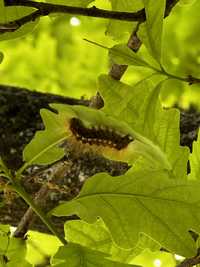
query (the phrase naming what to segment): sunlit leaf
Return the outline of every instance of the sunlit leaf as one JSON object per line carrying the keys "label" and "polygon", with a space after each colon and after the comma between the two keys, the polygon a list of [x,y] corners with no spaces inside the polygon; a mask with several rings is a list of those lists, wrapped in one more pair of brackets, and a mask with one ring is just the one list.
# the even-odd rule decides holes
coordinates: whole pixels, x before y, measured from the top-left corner
{"label": "sunlit leaf", "polygon": [[63,115],[61,116],[69,116],[68,112],[71,110],[71,114],[76,118],[78,118],[82,121],[85,126],[90,128],[94,127],[99,128],[104,127],[104,129],[111,129],[124,135],[129,135],[134,139],[125,148],[117,151],[114,149],[107,147],[102,147],[101,153],[104,155],[114,159],[123,160],[132,163],[140,156],[144,156],[146,158],[155,166],[171,170],[171,167],[167,159],[159,147],[150,140],[139,134],[131,127],[126,123],[122,120],[120,121],[116,118],[105,113],[101,111],[82,106],[71,106],[59,104],[52,104],[51,106]]}
{"label": "sunlit leaf", "polygon": [[153,240],[148,236],[141,232],[137,245],[130,249],[125,249],[121,248],[114,243],[108,230],[102,220],[98,220],[93,224],[89,224],[81,220],[77,220],[75,221],[69,221],[65,223],[65,234],[68,241],[79,244],[86,247],[105,253],[109,254],[109,258],[113,260],[125,263],[131,263],[132,260],[146,248],[150,248],[152,250],[160,250],[160,245]]}
{"label": "sunlit leaf", "polygon": [[31,267],[32,265],[25,260],[26,250],[26,241],[22,239],[16,238],[10,236],[10,226],[6,225],[0,225],[0,266],[7,267]]}
{"label": "sunlit leaf", "polygon": [[43,120],[45,126],[45,130],[37,132],[35,136],[29,144],[25,148],[23,152],[23,157],[26,165],[35,164],[48,164],[60,159],[64,156],[64,150],[58,146],[62,144],[62,142],[68,137],[67,128],[67,115],[63,117],[63,114],[59,115],[53,112],[43,109],[41,112],[41,116]]}
{"label": "sunlit leaf", "polygon": [[190,156],[190,163],[191,173],[189,174],[189,178],[191,179],[195,179],[199,180],[200,178],[200,134],[198,134],[198,138],[197,141],[193,141],[192,154]]}
{"label": "sunlit leaf", "polygon": [[[137,24],[137,22],[130,22],[114,20],[110,20],[110,21],[107,28],[106,33],[115,39],[123,39],[123,41],[126,37],[126,41],[129,37],[129,36],[134,30]],[[143,8],[144,6],[141,0],[129,1],[131,0],[110,0],[111,4],[111,7],[113,11],[118,11],[135,12]]]}
{"label": "sunlit leaf", "polygon": [[0,52],[0,64],[3,60],[4,56],[2,52]]}
{"label": "sunlit leaf", "polygon": [[148,79],[143,80],[134,86],[132,87],[125,84],[119,81],[117,81],[106,75],[102,75],[99,79],[99,90],[104,100],[105,104],[102,110],[113,115],[113,116],[119,120],[127,122],[130,126],[142,135],[149,139],[161,149],[171,164],[173,172],[177,178],[186,178],[187,170],[187,164],[189,153],[189,149],[185,147],[180,147],[180,132],[179,128],[180,112],[176,109],[167,109],[162,108],[159,98],[161,87],[164,81],[162,81],[156,86]]}
{"label": "sunlit leaf", "polygon": [[44,0],[48,3],[56,4],[60,4],[70,6],[76,6],[85,7],[90,3],[94,1],[95,0]]}
{"label": "sunlit leaf", "polygon": [[150,52],[157,61],[160,62],[161,58],[162,41],[163,23],[165,8],[166,4],[166,0],[161,0],[157,1],[151,0],[143,0],[143,1],[145,8],[146,17],[147,41],[148,43],[147,48],[150,48]]}
{"label": "sunlit leaf", "polygon": [[115,262],[108,259],[107,258],[108,255],[101,253],[97,251],[86,248],[76,244],[71,243],[66,246],[62,247],[60,247],[58,251],[54,257],[52,261],[52,266],[63,267],[67,266],[74,267],[96,266],[101,267],[136,267],[136,265],[122,264],[124,263]]}
{"label": "sunlit leaf", "polygon": [[115,45],[114,47],[109,50],[109,54],[112,59],[113,59],[115,63],[122,64],[133,65],[146,67],[150,67],[148,63],[143,59],[135,52],[131,50],[131,49],[126,46],[128,45]]}
{"label": "sunlit leaf", "polygon": [[194,4],[196,1],[197,0],[180,0],[178,3],[179,5],[186,6]]}
{"label": "sunlit leaf", "polygon": [[1,173],[5,176],[9,176],[9,171],[6,165],[0,156],[0,173],[3,172]]}
{"label": "sunlit leaf", "polygon": [[79,118],[86,127],[103,127],[107,129],[111,128],[123,135],[128,135],[134,140],[128,144],[127,149],[115,150],[117,149],[102,146],[102,154],[107,155],[112,158],[118,158],[118,160],[127,160],[132,163],[141,155],[149,159],[156,166],[170,170],[171,168],[167,159],[158,146],[154,144],[149,140],[136,132],[123,121],[120,122],[116,119],[108,115],[101,111],[82,106],[74,106],[59,104],[52,104],[51,107],[59,112],[58,114],[45,110],[40,111],[46,129],[42,131],[38,131],[33,139],[25,148],[23,152],[23,158],[26,163],[20,170],[21,173],[29,164],[49,164],[63,157],[64,155],[64,150],[59,146],[68,138],[73,136],[73,134],[69,127],[69,122],[71,118]]}
{"label": "sunlit leaf", "polygon": [[[136,245],[140,232],[144,232],[160,243],[163,247],[174,253],[188,257],[195,254],[196,247],[194,242],[187,230],[192,229],[199,233],[200,229],[200,184],[197,182],[190,182],[186,180],[178,180],[172,179],[164,172],[159,171],[147,172],[141,171],[133,171],[122,176],[114,178],[106,174],[98,174],[86,181],[82,190],[78,197],[69,202],[64,203],[54,209],[53,214],[59,216],[63,216],[75,214],[90,223],[96,221],[97,217],[101,217],[110,231],[116,243],[125,248],[130,248]],[[183,219],[180,224],[180,218],[185,218]]]}

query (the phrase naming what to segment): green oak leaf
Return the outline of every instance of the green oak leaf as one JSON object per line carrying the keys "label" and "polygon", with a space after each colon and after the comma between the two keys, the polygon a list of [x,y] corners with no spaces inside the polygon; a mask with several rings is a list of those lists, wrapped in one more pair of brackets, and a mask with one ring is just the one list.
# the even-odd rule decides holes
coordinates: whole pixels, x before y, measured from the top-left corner
{"label": "green oak leaf", "polygon": [[172,108],[167,110],[162,107],[159,98],[160,91],[163,85],[163,81],[155,86],[149,95],[148,100],[145,104],[143,111],[144,113],[142,127],[144,135],[149,137],[155,144],[159,144],[160,149],[165,153],[170,162],[173,167],[173,173],[176,178],[180,178],[182,179],[187,177],[187,163],[189,155],[189,148],[180,146],[180,113],[178,109],[174,109]]}
{"label": "green oak leaf", "polygon": [[102,111],[109,114],[113,114],[113,117],[117,119],[125,122],[137,132],[146,137],[159,147],[163,152],[171,164],[174,176],[178,178],[186,178],[187,172],[187,163],[189,155],[189,148],[180,146],[180,132],[179,128],[180,120],[180,112],[176,109],[164,109],[161,105],[159,98],[160,91],[164,82],[163,80],[155,86],[149,79],[144,79],[132,87],[114,79],[107,75],[101,75],[99,78],[99,91],[103,98],[105,104]]}
{"label": "green oak leaf", "polygon": [[136,132],[129,125],[122,121],[117,120],[101,111],[82,106],[74,106],[59,104],[50,104],[53,109],[58,111],[58,114],[45,109],[41,110],[41,115],[45,126],[45,130],[37,132],[32,140],[25,148],[23,152],[23,158],[26,163],[22,167],[18,172],[18,175],[28,166],[32,164],[49,164],[61,159],[64,155],[64,150],[60,147],[65,140],[73,135],[72,134],[69,128],[69,122],[70,118],[79,118],[84,123],[86,127],[98,127],[111,128],[125,135],[129,134],[134,139],[128,146],[125,151],[117,153],[114,150],[104,149],[103,154],[108,152],[111,157],[127,160],[128,162],[133,163],[140,156],[146,157],[152,164],[166,169],[171,170],[171,166],[165,156],[159,148],[149,140]]}
{"label": "green oak leaf", "polygon": [[73,267],[85,267],[89,266],[94,267],[138,267],[135,265],[131,265],[112,261],[108,259],[107,258],[108,255],[79,245],[77,244],[69,243],[68,245],[60,247],[58,251],[53,258],[51,265],[51,266],[62,267],[68,266]]}
{"label": "green oak leaf", "polygon": [[66,216],[76,214],[82,219],[90,223],[95,222],[98,217],[102,218],[111,233],[113,238],[119,247],[130,248],[136,246],[140,233],[144,233],[150,236],[165,248],[173,253],[187,257],[195,255],[196,248],[195,243],[188,232],[191,229],[198,233],[200,230],[200,183],[197,181],[190,181],[178,179],[172,179],[166,171],[138,171],[133,169],[124,175],[114,178],[104,173],[98,174],[87,180],[78,196],[70,202],[65,202],[54,209],[51,213],[57,216]]}
{"label": "green oak leaf", "polygon": [[163,24],[165,8],[166,4],[166,0],[161,0],[157,1],[151,0],[143,0],[146,16],[146,24],[145,22],[146,30],[146,36],[147,37],[142,40],[146,46],[152,56],[160,63],[161,59],[162,41]]}
{"label": "green oak leaf", "polygon": [[31,267],[32,265],[26,261],[25,260],[26,252],[27,250],[26,245],[26,241],[18,238],[11,237],[10,234],[10,226],[8,225],[0,225],[0,266],[7,267]]}
{"label": "green oak leaf", "polygon": [[[131,22],[114,20],[110,20],[106,31],[106,34],[110,35],[114,39],[124,39],[126,38],[127,41],[128,36],[132,33],[137,24],[137,22]],[[143,8],[144,8],[144,6],[141,0],[130,1],[128,0],[110,0],[111,4],[111,7],[113,11],[118,11],[135,12]]]}
{"label": "green oak leaf", "polygon": [[0,255],[4,255],[6,253],[8,244],[9,242],[9,235],[10,229],[9,225],[6,225],[0,224]]}
{"label": "green oak leaf", "polygon": [[189,6],[193,5],[196,1],[197,0],[180,0],[178,3],[179,5],[184,6]]}
{"label": "green oak leaf", "polygon": [[4,172],[4,163],[1,157],[0,158],[0,172]]}
{"label": "green oak leaf", "polygon": [[[106,102],[103,111],[97,110],[82,106],[74,106],[59,104],[52,104],[51,107],[59,112],[58,114],[45,110],[41,111],[46,130],[37,132],[34,138],[25,148],[23,155],[26,162],[25,167],[23,165],[22,170],[30,164],[46,164],[51,163],[63,157],[64,151],[59,146],[68,138],[73,135],[69,129],[69,119],[74,117],[80,119],[86,127],[103,127],[107,129],[111,128],[118,132],[126,135],[128,134],[135,140],[129,144],[125,150],[118,153],[110,149],[104,149],[101,153],[112,158],[127,161],[132,164],[138,159],[138,156],[142,156],[148,160],[149,164],[146,163],[146,167],[150,164],[152,168],[164,168],[173,172],[174,176],[182,178],[186,176],[186,163],[188,159],[188,149],[179,146],[179,113],[175,110],[163,110],[158,99],[159,93],[163,82],[159,83],[156,87],[149,86],[147,81],[139,83],[139,85],[132,88],[112,79],[107,76],[100,76],[100,90]],[[120,87],[125,90],[120,90],[115,94],[115,90]],[[144,93],[140,96],[141,89]],[[113,114],[111,117],[107,114]]]}
{"label": "green oak leaf", "polygon": [[109,231],[106,227],[102,220],[98,219],[93,225],[81,220],[69,221],[65,222],[65,233],[66,239],[70,242],[76,243],[81,245],[110,255],[108,259],[125,263],[131,263],[134,258],[139,254],[146,248],[150,248],[153,251],[157,250],[158,251],[162,246],[156,242],[148,236],[143,233],[140,234],[139,240],[137,244],[134,248],[129,249],[125,249],[121,248],[114,243],[111,236]]}
{"label": "green oak leaf", "polygon": [[23,267],[21,266],[26,267],[35,267],[33,265],[28,262],[24,259],[20,259],[19,261],[14,260],[10,262],[9,262],[4,266],[7,267]]}
{"label": "green oak leaf", "polygon": [[160,150],[158,146],[137,132],[125,122],[107,114],[99,110],[92,109],[84,106],[71,106],[60,104],[51,104],[51,107],[57,111],[64,116],[71,110],[71,114],[75,117],[80,119],[86,127],[103,127],[107,129],[111,128],[120,133],[126,135],[130,135],[134,140],[128,145],[126,149],[118,152],[117,154],[115,150],[103,149],[102,154],[106,156],[109,156],[114,159],[118,159],[126,161],[130,163],[134,163],[138,156],[143,156],[148,159],[149,162],[156,167],[163,168],[170,170],[172,169],[164,153]]}
{"label": "green oak leaf", "polygon": [[198,137],[197,141],[193,141],[192,152],[190,155],[190,165],[191,171],[188,178],[198,180],[200,179],[200,135],[198,132]]}
{"label": "green oak leaf", "polygon": [[110,57],[114,60],[115,63],[122,64],[133,65],[145,67],[150,67],[150,65],[142,58],[135,52],[129,48],[124,44],[118,44],[120,45],[115,45],[115,46],[109,49],[109,53]]}
{"label": "green oak leaf", "polygon": [[23,158],[26,163],[22,167],[19,172],[20,173],[28,166],[32,164],[49,164],[61,159],[64,155],[64,150],[60,147],[66,139],[73,136],[69,127],[69,122],[71,118],[79,118],[86,127],[95,127],[107,129],[111,128],[123,135],[130,135],[134,140],[124,149],[117,151],[115,149],[107,148],[102,149],[102,154],[111,158],[126,161],[132,164],[137,160],[139,156],[142,156],[150,162],[152,166],[171,171],[172,167],[169,162],[165,154],[160,148],[158,144],[147,138],[138,132],[134,130],[134,127],[130,127],[128,123],[124,122],[124,118],[119,119],[109,115],[107,113],[87,107],[81,106],[74,106],[59,104],[51,104],[51,107],[58,112],[58,114],[44,109],[40,112],[46,129],[42,131],[38,131],[33,139],[25,148],[23,152]]}
{"label": "green oak leaf", "polygon": [[49,164],[57,160],[61,159],[64,155],[64,150],[59,146],[63,141],[67,139],[68,135],[67,128],[67,116],[71,113],[68,110],[68,114],[57,114],[46,109],[42,109],[40,113],[45,126],[45,130],[36,132],[35,136],[31,141],[25,148],[23,152],[23,158],[26,163],[22,168],[24,170],[28,165],[35,164]]}
{"label": "green oak leaf", "polygon": [[89,3],[93,2],[95,0],[46,0],[47,3],[58,4],[70,6],[76,6],[83,7],[87,7]]}
{"label": "green oak leaf", "polygon": [[0,41],[3,40],[11,39],[20,37],[32,31],[37,24],[39,20],[31,21],[13,31],[11,30],[17,28],[17,26],[11,25],[11,28],[8,27],[8,31],[6,32],[1,32],[1,29],[4,30],[6,26],[3,26],[9,22],[12,22],[23,17],[28,15],[35,11],[35,9],[33,8],[28,7],[12,6],[4,6],[4,0],[0,0]]}
{"label": "green oak leaf", "polygon": [[0,174],[1,172],[3,176],[8,178],[10,173],[10,172],[6,165],[1,157],[0,158]]}
{"label": "green oak leaf", "polygon": [[4,56],[2,52],[0,52],[0,65],[2,63]]}

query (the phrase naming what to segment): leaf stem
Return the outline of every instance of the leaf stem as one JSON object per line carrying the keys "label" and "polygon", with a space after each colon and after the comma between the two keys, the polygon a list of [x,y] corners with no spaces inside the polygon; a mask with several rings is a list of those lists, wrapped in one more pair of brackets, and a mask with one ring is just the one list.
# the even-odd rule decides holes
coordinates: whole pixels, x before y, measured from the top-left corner
{"label": "leaf stem", "polygon": [[94,45],[102,48],[105,49],[109,50],[109,48],[105,46],[94,41],[89,40],[85,38],[83,38],[83,40]]}
{"label": "leaf stem", "polygon": [[24,200],[32,209],[40,218],[43,222],[49,229],[60,241],[64,246],[65,244],[66,246],[67,242],[62,235],[58,232],[54,226],[43,211],[37,206],[26,192],[20,184],[14,177],[10,177],[11,183],[12,181],[12,186],[13,188],[19,196],[21,196]]}
{"label": "leaf stem", "polygon": [[196,78],[190,75],[187,76],[189,77],[184,78],[186,77],[181,77],[168,73],[161,65],[161,69],[158,69],[150,65],[148,67],[153,70],[157,72],[159,74],[166,76],[170,79],[170,78],[173,79],[179,80],[185,82],[189,83],[189,85],[191,85],[195,83],[200,83],[200,79],[198,78]]}
{"label": "leaf stem", "polygon": [[[185,82],[186,82],[190,85],[197,83],[200,83],[200,78],[192,77],[194,76],[189,75],[186,77],[181,77],[168,73],[160,63],[160,69],[157,68],[153,66],[146,62],[146,67],[153,70],[154,71],[158,74],[160,74],[166,76],[170,79],[174,79],[179,80]],[[83,40],[88,42],[99,47],[104,49],[109,50],[109,48],[96,42],[89,40],[85,38]],[[123,66],[125,66],[124,64]]]}

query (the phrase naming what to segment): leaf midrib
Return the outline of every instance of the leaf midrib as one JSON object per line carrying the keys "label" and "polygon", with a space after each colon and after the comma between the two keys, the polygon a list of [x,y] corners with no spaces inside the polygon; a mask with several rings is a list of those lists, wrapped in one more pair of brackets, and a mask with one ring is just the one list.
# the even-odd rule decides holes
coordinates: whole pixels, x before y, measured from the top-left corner
{"label": "leaf midrib", "polygon": [[[159,200],[164,201],[175,202],[186,205],[195,207],[194,206],[195,202],[191,203],[189,203],[179,200],[175,199],[171,199],[159,197],[153,197],[149,195],[125,193],[116,193],[100,192],[102,193],[97,193],[89,194],[81,196],[80,196],[73,200],[80,200],[84,198],[88,198],[92,197],[101,196],[120,197],[119,196],[123,197],[127,197],[138,198],[136,197],[144,198],[148,198],[154,200]],[[196,208],[199,208],[200,210],[200,206]],[[200,200],[199,201],[200,203]]]}

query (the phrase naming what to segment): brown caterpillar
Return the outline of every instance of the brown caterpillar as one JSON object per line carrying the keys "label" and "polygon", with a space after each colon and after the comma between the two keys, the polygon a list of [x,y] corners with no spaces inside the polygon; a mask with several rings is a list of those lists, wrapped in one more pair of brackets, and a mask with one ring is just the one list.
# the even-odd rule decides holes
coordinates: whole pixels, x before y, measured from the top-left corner
{"label": "brown caterpillar", "polygon": [[72,118],[70,121],[70,129],[74,136],[75,136],[76,140],[80,141],[85,144],[86,143],[90,144],[91,145],[98,145],[107,146],[120,150],[128,146],[129,143],[133,141],[133,138],[129,135],[123,135],[114,131],[114,130],[109,128],[105,129],[100,127],[96,128],[94,127],[90,129],[85,127],[80,119],[76,118]]}

